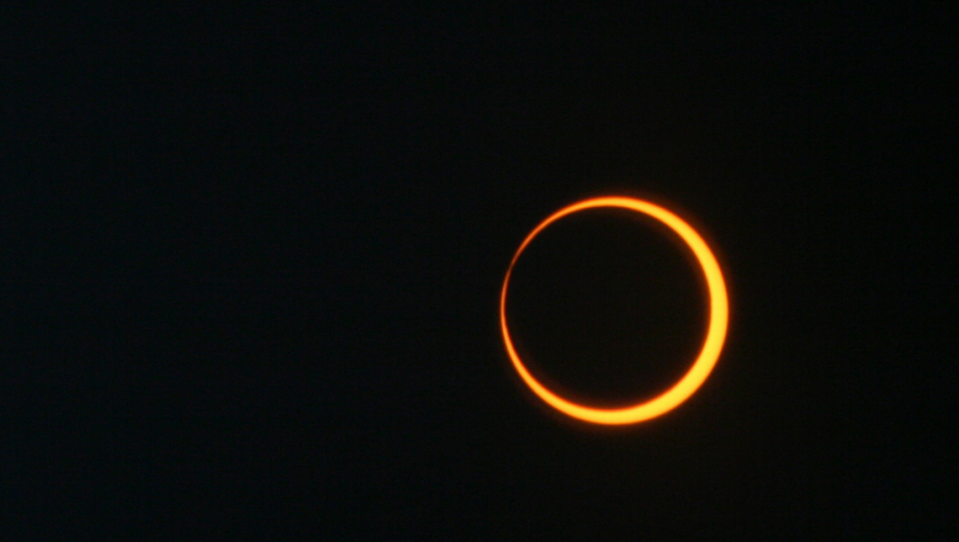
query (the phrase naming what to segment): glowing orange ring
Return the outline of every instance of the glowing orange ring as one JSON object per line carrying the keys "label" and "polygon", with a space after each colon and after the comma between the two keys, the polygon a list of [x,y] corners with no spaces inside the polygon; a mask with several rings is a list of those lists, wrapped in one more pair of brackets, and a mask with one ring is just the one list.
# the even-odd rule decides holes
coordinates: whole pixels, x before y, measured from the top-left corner
{"label": "glowing orange ring", "polygon": [[[717,362],[724,342],[728,324],[728,299],[724,280],[718,264],[711,250],[698,233],[684,221],[669,211],[646,201],[624,197],[601,197],[578,202],[561,209],[540,223],[524,240],[515,254],[507,271],[502,287],[500,305],[500,317],[501,329],[506,349],[513,364],[520,376],[533,392],[549,405],[572,417],[598,424],[629,424],[647,420],[670,411],[691,396],[704,382]],[[506,320],[506,300],[509,281],[512,270],[527,245],[547,226],[565,216],[582,210],[600,207],[614,207],[627,209],[648,215],[662,222],[678,234],[689,245],[705,273],[710,299],[710,322],[703,348],[692,367],[679,382],[662,394],[646,402],[620,409],[604,409],[592,408],[563,399],[546,388],[529,373],[516,352],[510,337]]]}

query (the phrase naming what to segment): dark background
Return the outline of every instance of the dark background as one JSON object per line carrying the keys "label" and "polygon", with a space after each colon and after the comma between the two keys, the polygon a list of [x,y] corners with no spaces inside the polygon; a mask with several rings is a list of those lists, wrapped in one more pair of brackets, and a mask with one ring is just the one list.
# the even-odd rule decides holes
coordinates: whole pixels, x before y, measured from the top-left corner
{"label": "dark background", "polygon": [[[844,4],[818,9],[614,6],[323,7],[111,9],[31,5],[2,7],[0,187],[0,530],[5,540],[451,540],[761,538],[947,539],[956,530],[953,432],[955,193],[954,23],[937,10]],[[498,333],[498,288],[514,251],[529,231],[551,212],[580,199],[609,193],[651,198],[687,218],[712,243],[729,282],[732,321],[724,353],[709,381],[678,409],[637,427],[601,428],[566,420],[538,404],[512,372]],[[537,372],[572,393],[612,404],[654,394],[682,373],[704,325],[701,281],[678,246],[648,222],[600,213],[560,222],[521,261],[511,313]]]}

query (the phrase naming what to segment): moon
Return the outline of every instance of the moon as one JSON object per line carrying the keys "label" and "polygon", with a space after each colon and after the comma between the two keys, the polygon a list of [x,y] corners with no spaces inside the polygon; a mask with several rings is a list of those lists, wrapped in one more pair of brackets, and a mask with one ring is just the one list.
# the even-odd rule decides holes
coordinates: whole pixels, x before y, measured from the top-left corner
{"label": "moon", "polygon": [[[610,425],[634,424],[659,416],[677,407],[692,395],[705,381],[718,361],[726,337],[729,315],[727,291],[721,270],[713,253],[701,236],[686,222],[671,212],[655,204],[635,198],[613,196],[587,199],[572,204],[557,211],[544,220],[525,238],[514,255],[504,278],[500,299],[500,325],[505,347],[513,366],[526,385],[544,402],[566,415],[590,423]],[[647,401],[623,408],[611,409],[595,408],[568,400],[554,393],[532,376],[516,352],[510,334],[506,316],[506,309],[510,276],[517,261],[531,241],[549,225],[568,215],[584,210],[604,207],[622,208],[647,215],[660,221],[678,234],[693,252],[704,273],[709,292],[710,314],[709,325],[701,351],[689,371],[667,391]]]}

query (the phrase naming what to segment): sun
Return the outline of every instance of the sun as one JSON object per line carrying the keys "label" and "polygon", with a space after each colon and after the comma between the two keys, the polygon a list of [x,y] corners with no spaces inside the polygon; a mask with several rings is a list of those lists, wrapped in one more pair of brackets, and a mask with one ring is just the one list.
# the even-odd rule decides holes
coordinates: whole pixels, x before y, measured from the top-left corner
{"label": "sun", "polygon": [[[525,238],[514,255],[504,278],[500,300],[500,325],[506,350],[514,367],[522,379],[537,396],[552,407],[571,417],[596,424],[619,425],[638,423],[666,413],[679,405],[692,395],[705,381],[718,361],[725,339],[729,319],[728,296],[722,273],[714,254],[699,234],[686,222],[668,210],[646,201],[627,197],[612,196],[587,199],[562,208],[544,220]],[[512,270],[526,247],[544,229],[561,218],[583,210],[603,207],[621,208],[644,214],[658,220],[676,232],[691,249],[704,273],[709,293],[709,325],[701,351],[690,370],[668,390],[653,399],[624,408],[610,409],[595,408],[565,399],[554,393],[533,377],[517,354],[510,336],[506,315],[507,294]]]}

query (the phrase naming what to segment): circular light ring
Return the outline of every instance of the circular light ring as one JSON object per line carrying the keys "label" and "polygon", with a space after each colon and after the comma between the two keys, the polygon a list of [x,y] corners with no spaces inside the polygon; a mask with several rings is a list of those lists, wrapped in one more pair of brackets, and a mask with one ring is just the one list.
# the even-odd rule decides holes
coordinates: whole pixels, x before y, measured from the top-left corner
{"label": "circular light ring", "polygon": [[[670,411],[691,396],[705,381],[719,358],[727,330],[729,313],[726,286],[719,266],[711,250],[698,233],[687,223],[666,209],[642,200],[625,197],[600,197],[577,202],[554,213],[537,226],[524,240],[512,259],[503,283],[500,302],[500,323],[506,350],[518,374],[534,393],[552,407],[569,416],[592,423],[614,425],[636,423],[650,419]],[[506,303],[509,281],[513,268],[526,247],[541,231],[554,222],[568,215],[583,210],[604,207],[622,208],[648,215],[667,225],[683,239],[693,252],[704,272],[709,292],[710,308],[709,326],[702,349],[691,369],[671,389],[648,401],[624,408],[612,409],[593,408],[567,400],[553,393],[531,375],[516,352],[509,333],[506,316]]]}

